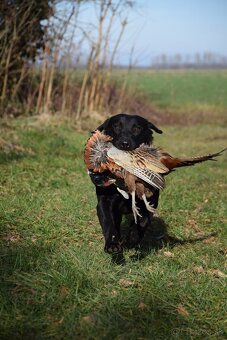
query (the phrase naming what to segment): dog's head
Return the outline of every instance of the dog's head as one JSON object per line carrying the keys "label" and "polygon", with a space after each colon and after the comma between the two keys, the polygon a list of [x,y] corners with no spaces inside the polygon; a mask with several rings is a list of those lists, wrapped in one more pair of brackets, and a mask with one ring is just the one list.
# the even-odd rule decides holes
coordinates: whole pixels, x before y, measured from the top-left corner
{"label": "dog's head", "polygon": [[121,150],[126,150],[128,151],[133,150],[140,146],[142,143],[149,144],[151,143],[153,138],[152,135],[154,131],[160,134],[163,132],[143,117],[135,115],[129,115],[122,113],[111,117],[108,119],[101,125],[97,128],[100,131],[104,131],[108,135],[109,135],[113,138],[112,142],[114,146]]}

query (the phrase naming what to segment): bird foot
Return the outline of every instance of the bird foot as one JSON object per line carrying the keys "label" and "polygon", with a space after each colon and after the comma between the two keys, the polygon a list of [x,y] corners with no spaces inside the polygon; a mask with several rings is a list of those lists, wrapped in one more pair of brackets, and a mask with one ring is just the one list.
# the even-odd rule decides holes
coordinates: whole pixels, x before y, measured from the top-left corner
{"label": "bird foot", "polygon": [[153,213],[153,217],[154,217],[158,218],[159,216],[159,214],[156,209],[155,209]]}
{"label": "bird foot", "polygon": [[147,200],[145,195],[146,194],[142,195],[142,198],[146,207],[146,209],[150,212],[154,214],[156,213],[156,209],[153,207],[154,206],[150,204]]}
{"label": "bird foot", "polygon": [[136,204],[132,204],[132,210],[135,222],[137,225],[137,216],[142,217],[142,216],[139,212],[139,208],[137,208]]}
{"label": "bird foot", "polygon": [[154,214],[156,211],[156,209],[152,206],[154,205],[146,204],[148,205],[145,204],[147,210],[152,213]]}

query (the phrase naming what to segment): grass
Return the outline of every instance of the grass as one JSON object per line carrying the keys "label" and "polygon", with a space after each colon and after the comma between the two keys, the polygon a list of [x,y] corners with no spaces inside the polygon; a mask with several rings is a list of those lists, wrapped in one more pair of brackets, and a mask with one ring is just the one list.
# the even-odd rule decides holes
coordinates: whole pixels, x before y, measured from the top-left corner
{"label": "grass", "polygon": [[227,70],[177,70],[166,70],[164,71],[133,71],[129,76],[129,81],[133,84],[137,84],[144,93],[148,95],[151,100],[159,106],[164,107],[177,107],[197,105],[200,106],[208,106],[207,105],[227,108]]}
{"label": "grass", "polygon": [[146,95],[147,99],[159,108],[182,114],[182,112],[193,114],[193,112],[211,114],[215,117],[221,110],[222,115],[227,110],[227,70],[174,70],[152,71],[145,70],[143,71],[134,71],[130,73],[128,81],[133,87],[137,86],[138,90]]}
{"label": "grass", "polygon": [[[1,175],[0,180],[1,199],[0,203],[1,257],[0,335],[2,339],[41,339],[45,338],[70,339],[224,339],[226,335],[225,310],[225,244],[227,216],[226,201],[227,153],[220,157],[217,162],[208,162],[192,168],[180,169],[167,178],[167,188],[161,195],[159,213],[168,226],[168,234],[183,240],[207,236],[203,241],[179,244],[174,247],[166,245],[160,250],[149,249],[141,258],[135,256],[135,250],[125,251],[125,265],[120,266],[112,263],[110,257],[103,252],[103,239],[95,211],[96,199],[93,185],[89,181],[83,161],[83,146],[89,134],[75,132],[73,128],[63,124],[56,126],[46,125],[29,118],[3,122],[1,130],[3,139],[16,143],[21,148],[13,148],[0,152]],[[217,151],[227,146],[226,127],[214,124],[185,127],[163,126],[164,134],[156,137],[156,143],[175,155],[194,155]]]}

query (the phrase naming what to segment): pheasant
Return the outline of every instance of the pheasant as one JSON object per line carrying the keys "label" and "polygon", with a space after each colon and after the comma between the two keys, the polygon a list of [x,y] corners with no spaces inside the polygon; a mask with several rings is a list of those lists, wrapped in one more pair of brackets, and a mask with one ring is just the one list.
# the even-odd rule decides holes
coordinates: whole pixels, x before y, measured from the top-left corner
{"label": "pheasant", "polygon": [[[97,130],[88,141],[85,148],[84,157],[85,163],[88,169],[93,171],[93,173],[109,171],[116,179],[115,180],[110,178],[104,183],[104,186],[108,185],[107,183],[113,184],[113,182],[117,185],[117,189],[126,199],[130,197],[125,190],[120,189],[117,183],[119,179],[123,180],[126,188],[132,196],[132,209],[135,221],[137,221],[137,215],[141,216],[136,205],[136,195],[144,201],[146,207],[150,212],[154,212],[154,208],[150,206],[148,200],[147,202],[148,189],[145,189],[145,183],[149,184],[153,187],[160,190],[164,189],[164,178],[159,174],[170,172],[155,156],[143,152],[143,145],[135,150],[127,152],[119,150],[111,144],[112,137],[106,135]],[[132,164],[133,157],[137,158],[136,163]]]}
{"label": "pheasant", "polygon": [[107,171],[113,175],[106,178],[105,186],[112,184],[117,184],[117,189],[125,198],[129,198],[128,193],[124,190],[120,189],[118,185],[118,180],[122,181],[132,197],[132,209],[135,221],[137,223],[137,216],[141,216],[136,205],[136,196],[143,200],[148,211],[153,212],[156,210],[148,203],[147,197],[153,195],[150,189],[150,186],[156,189],[163,190],[165,185],[164,175],[166,175],[174,169],[178,167],[189,166],[208,160],[214,160],[214,158],[220,155],[225,149],[217,153],[190,158],[175,158],[160,149],[143,144],[133,151],[125,151],[117,149],[111,142],[112,137],[104,134],[97,130],[89,139],[85,147],[84,156],[84,160],[88,170],[94,173],[102,173]]}

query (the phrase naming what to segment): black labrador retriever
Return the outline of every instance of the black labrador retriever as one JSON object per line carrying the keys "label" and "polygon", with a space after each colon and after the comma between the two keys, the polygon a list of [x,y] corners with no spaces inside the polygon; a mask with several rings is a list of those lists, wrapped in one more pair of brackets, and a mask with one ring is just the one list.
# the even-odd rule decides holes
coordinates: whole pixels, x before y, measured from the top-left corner
{"label": "black labrador retriever", "polygon": [[[90,176],[92,181],[96,186],[97,202],[97,213],[105,239],[105,245],[104,250],[108,253],[118,253],[122,252],[122,245],[120,228],[123,214],[127,214],[132,213],[131,204],[131,199],[125,199],[119,192],[114,184],[108,186],[104,185],[105,179],[112,175],[108,173],[97,174],[90,172]],[[151,145],[153,130],[161,135],[162,131],[156,127],[156,126],[140,116],[121,113],[108,119],[101,125],[97,129],[104,132],[113,138],[112,142],[115,147],[122,150],[133,150],[140,146],[143,143]],[[143,237],[146,229],[151,222],[152,214],[146,209],[142,200],[138,200],[137,205],[139,207],[142,217],[139,217],[136,226],[131,226],[131,230],[136,227],[137,229],[137,238],[136,243],[138,244]],[[153,188],[150,188],[154,194],[147,200],[156,208],[158,205],[159,191]]]}

